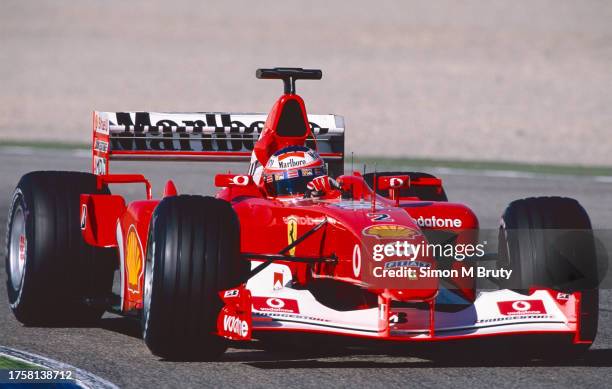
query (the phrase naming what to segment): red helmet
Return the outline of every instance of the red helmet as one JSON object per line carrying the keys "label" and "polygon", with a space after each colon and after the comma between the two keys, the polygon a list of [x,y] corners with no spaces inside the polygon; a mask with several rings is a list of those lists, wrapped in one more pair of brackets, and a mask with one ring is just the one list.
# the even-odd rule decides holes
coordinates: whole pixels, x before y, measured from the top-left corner
{"label": "red helmet", "polygon": [[307,184],[315,178],[327,174],[324,161],[321,158],[315,151],[303,146],[288,146],[274,153],[269,159],[264,168],[262,179],[268,194],[277,196],[290,195],[305,194]]}

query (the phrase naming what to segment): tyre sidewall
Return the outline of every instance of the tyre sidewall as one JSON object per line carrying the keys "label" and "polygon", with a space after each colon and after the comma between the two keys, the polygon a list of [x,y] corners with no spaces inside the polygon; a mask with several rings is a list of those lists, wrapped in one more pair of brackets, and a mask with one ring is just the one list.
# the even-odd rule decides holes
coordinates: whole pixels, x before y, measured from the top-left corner
{"label": "tyre sidewall", "polygon": [[[8,215],[7,226],[5,267],[7,276],[7,292],[10,306],[16,314],[19,310],[19,306],[23,300],[28,300],[27,295],[25,297],[23,292],[29,288],[24,289],[24,285],[30,283],[31,273],[28,268],[32,266],[33,259],[27,257],[34,241],[32,234],[32,222],[27,218],[31,218],[31,212],[28,210],[26,201],[24,201],[24,195],[19,187],[14,193]],[[12,279],[12,274],[10,262],[11,249],[10,244],[10,238],[14,220],[15,213],[18,208],[21,208],[25,221],[25,227],[26,249],[25,264],[21,278],[21,283],[17,289],[13,284]]]}

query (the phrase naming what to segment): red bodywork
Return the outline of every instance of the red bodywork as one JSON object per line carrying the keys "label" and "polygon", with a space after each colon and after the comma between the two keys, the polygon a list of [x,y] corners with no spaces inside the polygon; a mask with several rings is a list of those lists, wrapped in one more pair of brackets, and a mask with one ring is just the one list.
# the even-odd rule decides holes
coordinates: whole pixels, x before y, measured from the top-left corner
{"label": "red bodywork", "polygon": [[[256,184],[252,175],[218,174],[214,181],[221,189],[216,196],[231,203],[239,218],[241,230],[241,253],[276,254],[314,227],[325,221],[325,225],[289,252],[290,256],[311,258],[334,257],[337,262],[299,263],[288,261],[277,261],[288,267],[297,288],[315,281],[327,279],[354,285],[379,297],[370,305],[381,309],[379,338],[400,339],[391,335],[388,323],[391,302],[422,302],[430,305],[429,327],[432,340],[434,324],[434,300],[438,292],[438,279],[430,278],[415,280],[400,279],[391,283],[383,283],[370,277],[377,263],[372,256],[372,245],[379,243],[392,243],[401,238],[416,243],[427,243],[424,229],[446,231],[456,236],[455,243],[477,243],[479,222],[473,211],[463,204],[445,202],[423,201],[417,198],[400,198],[399,188],[422,185],[442,189],[441,179],[431,178],[409,180],[408,176],[386,177],[375,183],[380,189],[389,190],[389,197],[378,196],[365,182],[359,173],[337,177],[347,200],[337,196],[323,199],[279,198],[268,196],[263,187]],[[124,183],[145,183],[146,199],[127,204],[119,195],[82,195],[81,200],[83,234],[88,244],[119,249],[121,261],[121,310],[125,313],[141,309],[143,302],[144,267],[151,216],[160,200],[152,199],[150,184],[142,175],[108,175],[108,161],[113,153],[109,148],[100,151],[99,142],[110,143],[109,126],[96,112],[94,116],[94,172],[99,173],[99,186]],[[312,134],[302,99],[293,93],[281,97],[273,107],[266,121],[260,137],[253,149],[255,157],[263,166],[273,152],[286,145],[303,145]],[[251,337],[250,294],[244,284],[233,290],[219,292],[226,305],[219,319],[219,334],[234,339],[247,339]],[[299,103],[308,132],[297,136],[279,136],[276,127],[285,105],[289,100]],[[117,151],[116,155],[143,154],[147,157],[181,155],[206,157],[210,153],[222,155],[231,154],[226,152],[192,152],[151,150],[145,153],[137,151]],[[475,299],[473,279],[451,278],[456,293],[469,302]],[[421,228],[417,223],[418,218],[432,219],[432,217],[456,220],[455,226]],[[163,196],[175,196],[178,191],[170,180]],[[417,260],[435,267],[434,259],[422,256]],[[232,316],[240,319],[223,322],[223,318]],[[455,261],[452,267],[470,266]],[[231,156],[244,156],[245,152],[238,151]],[[248,324],[245,331],[241,326],[242,320]]]}

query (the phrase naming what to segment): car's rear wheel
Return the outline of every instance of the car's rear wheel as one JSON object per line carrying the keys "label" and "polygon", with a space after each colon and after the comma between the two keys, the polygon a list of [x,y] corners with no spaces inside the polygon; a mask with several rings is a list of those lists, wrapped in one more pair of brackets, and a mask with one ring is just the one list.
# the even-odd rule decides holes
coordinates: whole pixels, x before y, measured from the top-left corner
{"label": "car's rear wheel", "polygon": [[219,291],[237,286],[244,281],[249,269],[249,262],[240,258],[240,237],[239,224],[236,213],[228,202],[210,197],[182,195],[163,199],[157,207],[152,217],[146,255],[142,324],[143,338],[151,351],[161,357],[174,360],[215,359],[226,350],[226,341],[215,334],[217,317],[222,307]]}
{"label": "car's rear wheel", "polygon": [[[400,197],[416,197],[424,201],[449,201],[443,187],[427,186],[415,186],[400,190]],[[378,177],[405,175],[409,176],[411,181],[420,179],[421,178],[437,178],[430,174],[418,172],[379,172],[377,173],[366,173],[363,177],[367,184],[371,187],[373,187],[374,175]],[[380,190],[377,189],[377,193],[382,196],[388,197],[389,195],[388,191]]]}
{"label": "car's rear wheel", "polygon": [[14,192],[8,216],[6,266],[7,276],[7,292],[11,309],[19,321],[27,325],[61,325],[90,324],[100,318],[105,308],[104,301],[110,296],[117,257],[115,250],[91,247],[83,239],[80,227],[80,194],[109,193],[107,188],[96,189],[96,178],[93,174],[73,172],[39,171],[23,175]]}
{"label": "car's rear wheel", "polygon": [[579,305],[580,315],[580,339],[588,343],[572,346],[572,350],[585,350],[596,337],[598,322],[598,268],[594,237],[589,217],[583,207],[574,199],[558,197],[539,197],[517,200],[509,204],[502,217],[499,233],[499,254],[498,267],[508,268],[512,270],[512,277],[500,286],[526,294],[533,287],[547,288],[566,293],[580,292],[581,296]]}

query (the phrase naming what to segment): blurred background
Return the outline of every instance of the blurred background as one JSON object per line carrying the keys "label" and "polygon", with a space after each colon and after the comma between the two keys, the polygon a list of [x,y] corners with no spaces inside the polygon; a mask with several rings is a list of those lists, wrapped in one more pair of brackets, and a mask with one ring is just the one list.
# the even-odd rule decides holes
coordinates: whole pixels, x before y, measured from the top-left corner
{"label": "blurred background", "polygon": [[282,89],[280,81],[256,80],[254,73],[257,67],[290,66],[322,68],[324,80],[298,82],[297,92],[303,95],[310,113],[336,113],[346,116],[348,150],[359,156],[501,161],[612,166],[612,1],[454,1],[223,1],[10,1],[0,2],[0,143],[18,140],[89,143],[92,110],[228,111],[267,112]]}

